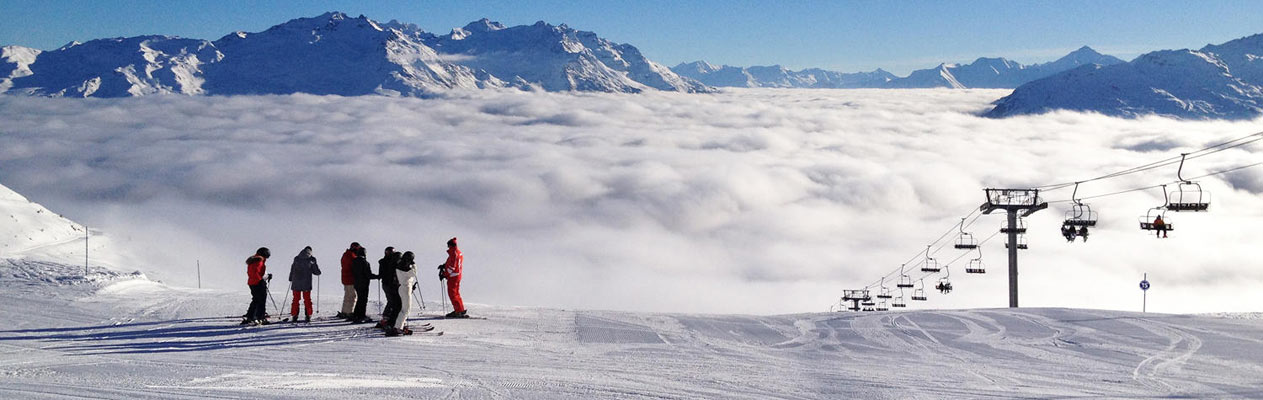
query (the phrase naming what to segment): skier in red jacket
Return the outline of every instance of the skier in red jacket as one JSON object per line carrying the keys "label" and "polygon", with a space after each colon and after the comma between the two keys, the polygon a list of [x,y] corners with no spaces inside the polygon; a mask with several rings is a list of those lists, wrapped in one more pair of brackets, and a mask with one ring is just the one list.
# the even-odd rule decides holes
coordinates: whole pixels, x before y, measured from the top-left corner
{"label": "skier in red jacket", "polygon": [[260,324],[265,325],[269,323],[265,318],[267,291],[267,285],[272,275],[266,273],[266,261],[270,256],[269,248],[261,247],[250,257],[246,260],[247,266],[248,284],[250,288],[252,299],[248,310],[242,324]]}
{"label": "skier in red jacket", "polygon": [[344,296],[341,311],[335,316],[338,318],[351,318],[356,305],[356,296],[354,276],[352,270],[352,263],[356,256],[356,253],[361,247],[358,242],[353,242],[341,257],[341,281],[344,287]]}
{"label": "skier in red jacket", "polygon": [[460,283],[462,278],[463,266],[463,256],[457,245],[457,239],[454,237],[447,242],[447,248],[448,257],[445,263],[439,267],[440,271],[440,279],[447,279],[447,284],[448,294],[454,308],[452,312],[446,314],[446,318],[468,318],[460,293]]}

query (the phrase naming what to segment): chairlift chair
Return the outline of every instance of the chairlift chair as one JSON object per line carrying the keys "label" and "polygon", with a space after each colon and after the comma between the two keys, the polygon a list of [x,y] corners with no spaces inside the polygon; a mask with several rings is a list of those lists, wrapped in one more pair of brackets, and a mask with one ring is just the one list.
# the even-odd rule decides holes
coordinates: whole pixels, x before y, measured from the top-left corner
{"label": "chairlift chair", "polygon": [[[1024,250],[1028,249],[1028,243],[1026,238],[1024,234],[1019,234],[1017,237],[1017,249]],[[1007,241],[1005,244],[1006,250],[1010,246]]]}
{"label": "chairlift chair", "polygon": [[976,249],[978,245],[972,234],[963,231],[966,218],[962,218],[960,226],[960,231],[955,244],[954,243],[954,248],[959,249]]}
{"label": "chairlift chair", "polygon": [[936,273],[942,270],[941,269],[938,263],[934,258],[930,257],[930,247],[932,246],[927,246],[926,254],[926,258],[920,270],[923,272],[932,273]]}
{"label": "chairlift chair", "polygon": [[973,274],[985,274],[985,269],[982,262],[981,258],[975,258],[970,261],[965,270],[966,273]]}
{"label": "chairlift chair", "polygon": [[872,312],[876,310],[872,307],[865,307],[861,310],[864,312]]}
{"label": "chairlift chair", "polygon": [[[1182,176],[1182,169],[1187,153],[1183,153],[1178,171],[1176,172],[1180,182],[1176,189],[1168,193],[1164,193],[1167,195],[1167,210],[1179,212],[1186,211],[1191,211],[1195,212],[1208,211],[1210,200],[1210,193],[1202,190],[1201,185],[1193,181],[1185,180]],[[1163,187],[1165,192],[1165,184]]]}
{"label": "chairlift chair", "polygon": [[950,293],[953,289],[952,283],[950,281],[947,277],[945,277],[940,279],[940,280],[936,285],[935,289],[941,292],[942,294],[946,294]]}
{"label": "chairlift chair", "polygon": [[1078,203],[1071,206],[1070,210],[1065,213],[1065,220],[1063,224],[1076,227],[1092,227],[1096,226],[1097,220],[1097,216],[1096,212],[1092,210],[1090,205],[1086,204]]}
{"label": "chairlift chair", "polygon": [[927,299],[924,289],[924,281],[923,278],[920,282],[920,287],[916,288],[911,296],[911,300],[916,301],[926,301]]}
{"label": "chairlift chair", "polygon": [[874,310],[877,311],[888,311],[889,309],[886,301],[884,300],[878,304]]}
{"label": "chairlift chair", "polygon": [[[1173,231],[1174,227],[1172,223],[1165,214],[1165,207],[1155,207],[1150,209],[1145,216],[1138,217],[1139,224],[1141,230],[1150,231],[1162,230]],[[1164,228],[1160,229],[1154,222],[1158,217],[1162,217]]]}
{"label": "chairlift chair", "polygon": [[902,288],[910,288],[915,287],[911,280],[910,276],[905,274],[901,276],[899,281],[895,287]]}
{"label": "chairlift chair", "polygon": [[[1162,185],[1162,189],[1164,196],[1164,205],[1151,208],[1146,212],[1146,215],[1139,217],[1139,221],[1140,229],[1146,231],[1156,231],[1158,230],[1173,231],[1174,227],[1170,220],[1166,217],[1166,212],[1171,203],[1166,190],[1166,185]],[[1163,220],[1164,224],[1160,227],[1154,223],[1159,217]]]}
{"label": "chairlift chair", "polygon": [[1080,182],[1076,182],[1074,191],[1071,198],[1072,204],[1071,208],[1066,212],[1064,225],[1076,227],[1092,227],[1096,225],[1097,221],[1097,214],[1092,210],[1090,205],[1083,203],[1077,196],[1077,189]]}
{"label": "chairlift chair", "polygon": [[876,304],[874,301],[870,300],[863,300],[861,303],[862,306],[870,307],[875,305]]}
{"label": "chairlift chair", "polygon": [[918,301],[924,301],[928,300],[928,299],[925,294],[923,289],[915,289],[912,295],[911,296],[911,300]]}
{"label": "chairlift chair", "polygon": [[1179,212],[1188,211],[1199,212],[1208,211],[1211,195],[1209,192],[1203,191],[1199,183],[1186,181],[1180,183],[1176,190],[1171,191],[1168,195],[1169,203],[1166,210]]}
{"label": "chairlift chair", "polygon": [[882,299],[888,299],[892,298],[892,296],[889,288],[884,286],[884,280],[880,291],[876,296],[877,298]]}
{"label": "chairlift chair", "polygon": [[892,303],[891,306],[897,308],[902,308],[906,307],[906,304],[903,299],[902,295],[895,298]]}
{"label": "chairlift chair", "polygon": [[[1018,234],[1026,234],[1027,230],[1024,218],[1019,217],[1017,220],[1017,226],[1014,231]],[[1000,232],[1006,234],[1010,231],[1006,222],[1001,224]]]}

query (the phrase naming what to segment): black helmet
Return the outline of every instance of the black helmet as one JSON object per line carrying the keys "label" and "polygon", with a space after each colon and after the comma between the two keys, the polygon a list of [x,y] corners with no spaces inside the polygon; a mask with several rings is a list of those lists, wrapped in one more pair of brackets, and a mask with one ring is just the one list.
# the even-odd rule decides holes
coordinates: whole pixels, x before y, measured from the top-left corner
{"label": "black helmet", "polygon": [[260,247],[256,252],[256,254],[265,258],[270,258],[270,251],[268,248],[264,247]]}

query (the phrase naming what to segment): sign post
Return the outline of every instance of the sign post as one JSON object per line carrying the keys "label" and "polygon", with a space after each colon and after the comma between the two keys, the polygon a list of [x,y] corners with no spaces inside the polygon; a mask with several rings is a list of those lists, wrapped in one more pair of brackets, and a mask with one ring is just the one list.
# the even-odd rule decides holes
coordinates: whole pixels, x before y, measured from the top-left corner
{"label": "sign post", "polygon": [[1140,283],[1140,287],[1142,291],[1142,312],[1146,312],[1147,304],[1147,291],[1150,287],[1150,283],[1147,279],[1147,273],[1145,273],[1144,277]]}

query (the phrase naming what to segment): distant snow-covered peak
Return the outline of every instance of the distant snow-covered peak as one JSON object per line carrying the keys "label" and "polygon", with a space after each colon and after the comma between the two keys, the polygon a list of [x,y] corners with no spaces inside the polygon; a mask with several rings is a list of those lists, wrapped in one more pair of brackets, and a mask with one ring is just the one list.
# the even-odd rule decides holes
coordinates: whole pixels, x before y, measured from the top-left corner
{"label": "distant snow-covered peak", "polygon": [[506,29],[505,26],[498,22],[492,21],[486,18],[483,18],[476,21],[471,22],[462,28],[467,31],[474,32],[485,32]]}

